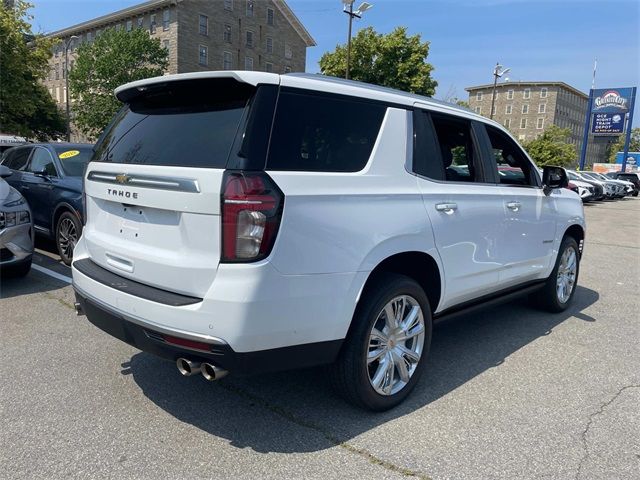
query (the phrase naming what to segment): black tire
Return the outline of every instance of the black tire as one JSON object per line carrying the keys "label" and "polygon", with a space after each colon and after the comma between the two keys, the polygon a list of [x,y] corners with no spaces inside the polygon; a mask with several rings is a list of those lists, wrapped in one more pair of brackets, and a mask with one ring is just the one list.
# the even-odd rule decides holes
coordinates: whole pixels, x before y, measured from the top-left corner
{"label": "black tire", "polygon": [[[553,313],[561,312],[567,309],[571,303],[576,290],[579,276],[580,264],[580,257],[578,245],[575,239],[569,236],[565,236],[561,243],[555,265],[543,288],[534,294],[532,298],[532,304],[537,307]],[[573,249],[576,256],[576,267],[574,280],[571,291],[568,297],[565,301],[561,301],[557,289],[558,274],[563,256],[567,249]]]}
{"label": "black tire", "polygon": [[73,257],[73,250],[82,233],[82,225],[77,216],[70,212],[66,211],[60,215],[56,224],[55,237],[56,246],[59,254],[63,262],[67,265],[71,265]]}
{"label": "black tire", "polygon": [[[366,287],[355,313],[350,330],[336,363],[329,367],[329,378],[336,391],[349,402],[357,406],[374,411],[382,411],[390,409],[402,402],[410,393],[415,386],[424,370],[430,346],[432,334],[432,318],[428,298],[420,285],[411,278],[401,275],[384,273],[379,275]],[[377,392],[372,385],[367,358],[369,350],[369,336],[384,307],[395,298],[406,294],[417,302],[421,309],[424,322],[424,338],[421,354],[408,381],[397,393],[384,395]],[[391,372],[396,372],[395,367],[391,367]],[[405,340],[413,344],[415,340]]]}
{"label": "black tire", "polygon": [[640,194],[638,193],[640,192],[636,191],[631,194],[635,197],[636,197]]}
{"label": "black tire", "polygon": [[3,277],[12,278],[21,278],[25,276],[29,273],[31,269],[32,260],[30,257],[28,260],[20,263],[20,264],[3,267],[1,272]]}

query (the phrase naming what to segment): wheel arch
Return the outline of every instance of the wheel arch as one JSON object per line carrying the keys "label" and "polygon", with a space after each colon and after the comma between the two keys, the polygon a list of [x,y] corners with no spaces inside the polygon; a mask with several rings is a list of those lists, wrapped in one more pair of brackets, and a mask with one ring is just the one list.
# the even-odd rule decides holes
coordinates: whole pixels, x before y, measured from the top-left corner
{"label": "wheel arch", "polygon": [[66,202],[60,202],[55,208],[52,214],[51,231],[51,236],[55,237],[58,219],[65,212],[69,212],[75,215],[82,225],[82,218],[79,211],[74,207],[70,204]]}
{"label": "wheel arch", "polygon": [[567,228],[563,236],[563,238],[568,236],[574,238],[578,246],[580,256],[582,255],[585,235],[585,231],[582,225],[577,224],[573,224]]}

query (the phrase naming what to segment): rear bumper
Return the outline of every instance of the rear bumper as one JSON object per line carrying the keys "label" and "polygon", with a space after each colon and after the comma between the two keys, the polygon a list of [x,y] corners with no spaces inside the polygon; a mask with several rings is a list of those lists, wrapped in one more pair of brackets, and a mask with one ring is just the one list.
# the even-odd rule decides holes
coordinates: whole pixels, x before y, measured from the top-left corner
{"label": "rear bumper", "polygon": [[[92,299],[75,287],[76,300],[92,324],[112,336],[141,350],[168,360],[174,361],[181,357],[195,361],[208,362],[236,374],[251,374],[309,367],[333,362],[337,356],[343,340],[326,341],[251,352],[235,352],[230,346],[220,339],[192,336],[179,331],[173,331],[151,324],[146,324],[137,319],[129,318],[124,314],[102,304],[98,300]],[[198,348],[185,347],[171,342],[184,343],[185,340],[199,343]]]}

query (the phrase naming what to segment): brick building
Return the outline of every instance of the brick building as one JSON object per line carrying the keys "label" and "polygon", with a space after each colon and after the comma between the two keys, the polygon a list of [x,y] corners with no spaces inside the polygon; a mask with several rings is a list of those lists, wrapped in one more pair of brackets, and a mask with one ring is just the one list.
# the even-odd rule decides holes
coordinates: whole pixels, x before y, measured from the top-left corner
{"label": "brick building", "polygon": [[44,83],[52,96],[62,109],[66,108],[67,94],[65,84],[66,69],[65,58],[65,42],[69,41],[69,69],[73,68],[77,47],[84,42],[91,42],[107,28],[126,29],[145,29],[154,38],[158,38],[169,53],[169,65],[166,74],[214,70],[247,70],[270,71],[277,73],[301,72],[305,70],[306,48],[317,44],[284,0],[151,0],[146,2],[51,33],[49,36],[62,40],[53,50],[50,62],[51,70]]}
{"label": "brick building", "polygon": [[[576,146],[578,157],[582,147],[585,121],[588,105],[588,95],[563,82],[508,82],[497,84],[493,119],[506,127],[521,141],[528,141],[538,137],[550,124],[571,130],[570,142]],[[468,87],[470,109],[489,118],[491,108],[493,84]],[[607,143],[590,135],[587,153],[587,164],[605,161]]]}

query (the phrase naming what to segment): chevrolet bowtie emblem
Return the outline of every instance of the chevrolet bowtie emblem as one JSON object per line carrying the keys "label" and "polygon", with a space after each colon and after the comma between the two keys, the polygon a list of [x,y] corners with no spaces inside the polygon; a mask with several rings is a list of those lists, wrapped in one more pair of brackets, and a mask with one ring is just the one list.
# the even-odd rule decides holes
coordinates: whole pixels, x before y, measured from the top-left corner
{"label": "chevrolet bowtie emblem", "polygon": [[124,184],[128,183],[130,179],[130,177],[124,174],[119,174],[121,175],[116,175],[115,179],[117,183]]}

